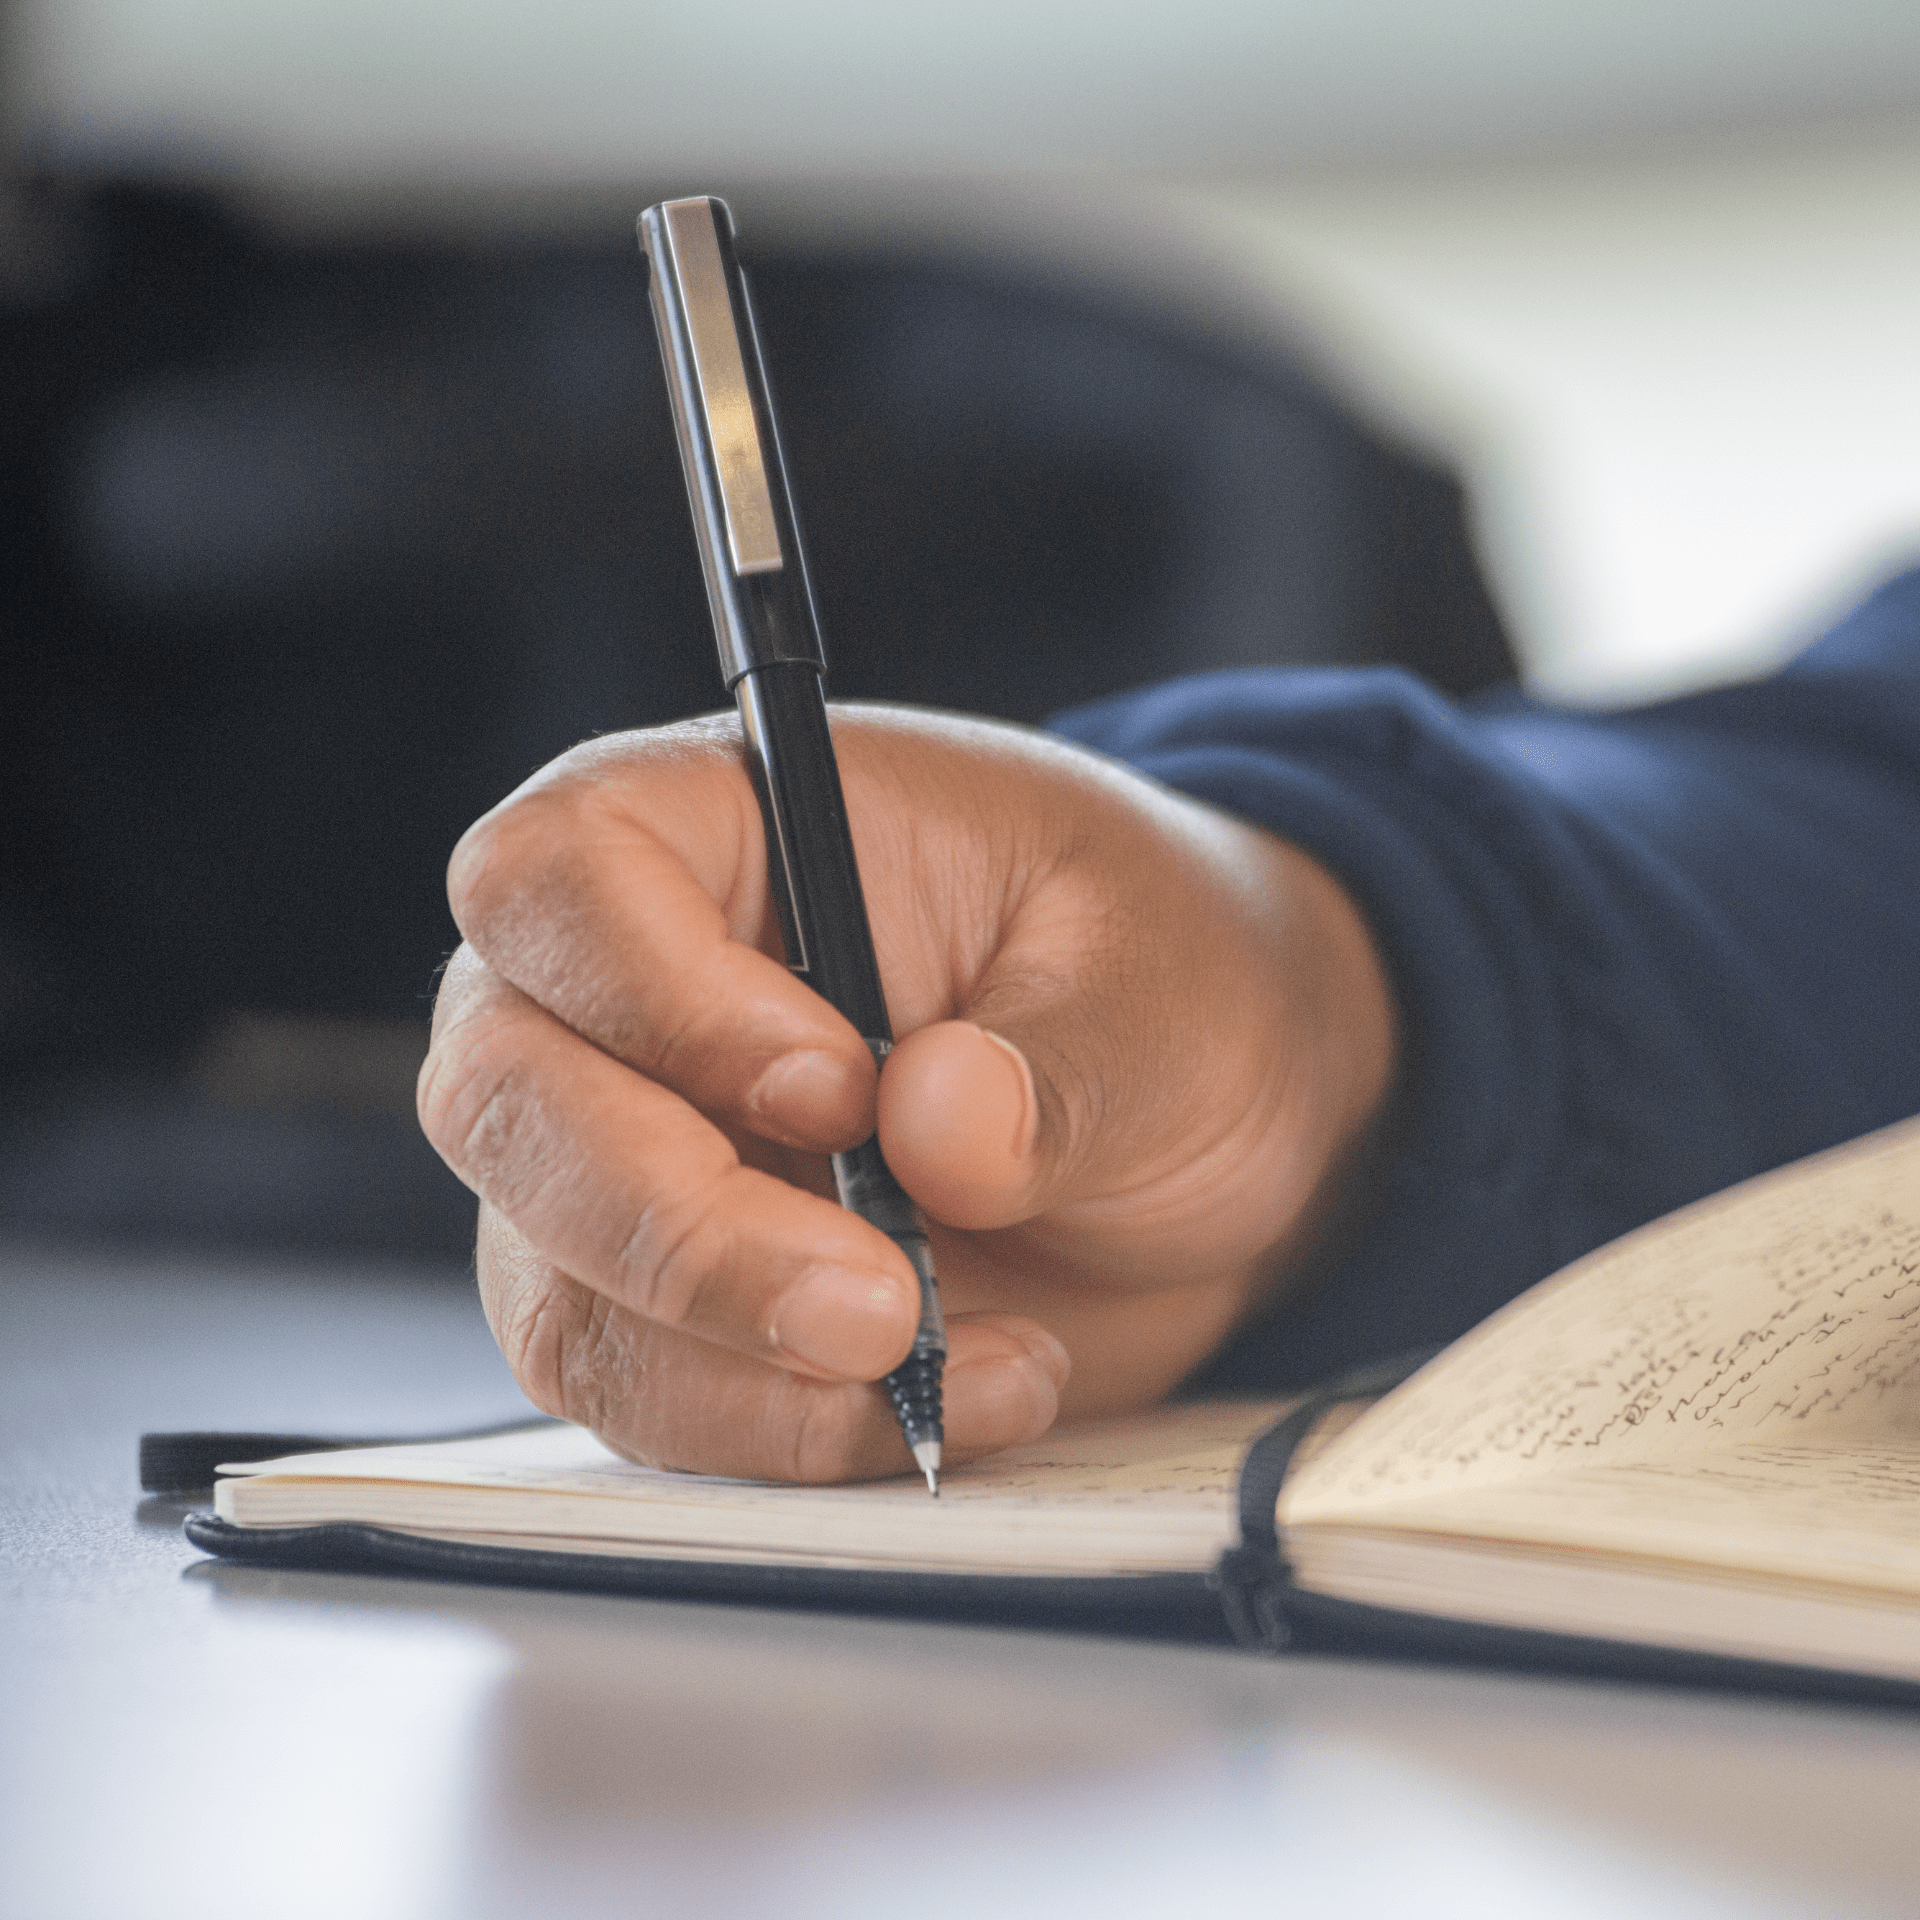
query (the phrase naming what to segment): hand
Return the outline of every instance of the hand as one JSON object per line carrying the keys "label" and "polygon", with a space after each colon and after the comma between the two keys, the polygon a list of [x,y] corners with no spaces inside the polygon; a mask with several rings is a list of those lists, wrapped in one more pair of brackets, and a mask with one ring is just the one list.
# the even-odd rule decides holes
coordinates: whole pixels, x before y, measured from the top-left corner
{"label": "hand", "polygon": [[835,1204],[826,1155],[878,1132],[889,1165],[926,1211],[950,1329],[945,1431],[952,1460],[1037,1438],[1057,1416],[1149,1404],[1193,1369],[1285,1279],[1385,1096],[1394,1060],[1394,1018],[1381,966],[1359,915],[1327,873],[1298,849],[1084,752],[1036,734],[941,715],[836,708],[832,726],[897,1046],[879,1075],[852,1026],[780,964],[760,816],[730,717],[606,739],[569,752],[470,829],[450,863],[450,900],[465,941],[446,971],[418,1102],[427,1137],[482,1201],[477,1266],[489,1321],[526,1392],[637,1460],[726,1474],[811,1481],[902,1472],[909,1461],[878,1380],[907,1354],[918,1298],[908,1264],[887,1238]]}

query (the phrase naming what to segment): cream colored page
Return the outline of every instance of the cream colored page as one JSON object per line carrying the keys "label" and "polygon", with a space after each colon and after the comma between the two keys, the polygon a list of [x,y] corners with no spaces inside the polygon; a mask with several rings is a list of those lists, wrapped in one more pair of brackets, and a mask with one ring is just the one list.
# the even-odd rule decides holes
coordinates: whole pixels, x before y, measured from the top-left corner
{"label": "cream colored page", "polygon": [[1433,1533],[1533,1547],[1563,1547],[1852,1588],[1920,1596],[1920,1445],[1774,1446],[1736,1441],[1689,1461],[1625,1460],[1449,1492],[1443,1504],[1417,1494],[1402,1505],[1369,1505],[1363,1525],[1366,1532]]}
{"label": "cream colored page", "polygon": [[1842,1438],[1893,1447],[1920,1436],[1920,1121],[1910,1121],[1697,1204],[1603,1248],[1505,1308],[1377,1407],[1294,1479],[1281,1502],[1286,1523],[1361,1522],[1445,1500],[1449,1514],[1466,1491],[1551,1475],[1555,1499],[1575,1500],[1573,1470],[1685,1461],[1740,1443],[1811,1445],[1817,1453],[1796,1469],[1818,1481],[1827,1445]]}
{"label": "cream colored page", "polygon": [[658,1471],[625,1462],[578,1428],[555,1427],[477,1441],[311,1455],[233,1468],[216,1491],[217,1511],[239,1524],[281,1525],[360,1517],[384,1524],[457,1527],[731,1545],[777,1553],[845,1551],[920,1560],[967,1554],[981,1541],[1077,1535],[1162,1542],[1166,1556],[1201,1563],[1235,1536],[1234,1492],[1245,1447],[1279,1412],[1275,1402],[1213,1402],[1164,1409],[1128,1419],[1061,1427],[1042,1441],[943,1473],[940,1499],[933,1501],[918,1478],[826,1488],[777,1486]]}

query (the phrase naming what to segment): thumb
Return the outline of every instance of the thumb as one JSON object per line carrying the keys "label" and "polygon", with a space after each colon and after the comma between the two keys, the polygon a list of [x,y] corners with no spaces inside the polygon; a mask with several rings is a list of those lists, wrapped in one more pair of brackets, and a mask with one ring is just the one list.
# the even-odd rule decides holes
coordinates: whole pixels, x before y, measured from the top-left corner
{"label": "thumb", "polygon": [[977,1230],[1011,1225],[1045,1205],[1048,1163],[1058,1158],[1058,1128],[1043,1131],[1038,1087],[1027,1055],[1009,1039],[971,1022],[950,1019],[920,1029],[900,1041],[887,1060],[879,1085],[878,1128],[882,1151],[897,1177],[934,1218],[953,1227]]}
{"label": "thumb", "polygon": [[933,1219],[955,1229],[991,1232],[1050,1217],[1099,1254],[1103,1272],[1166,1271],[1170,1251],[1191,1271],[1243,1259],[1290,1236],[1383,1097],[1393,1050],[1390,1004],[1364,928],[1331,879],[1285,848],[1284,910],[1267,940],[1240,933],[1229,916],[1138,900],[1114,940],[1112,924],[1061,949],[1057,920],[1039,939],[1010,943],[964,1003],[970,1018],[934,1022],[903,1037],[886,1061],[877,1090],[879,1143],[894,1173]]}
{"label": "thumb", "polygon": [[882,1149],[896,1176],[936,1221],[968,1231],[1017,1225],[1066,1203],[1132,1191],[1176,1149],[1186,1151],[1216,1120],[1200,1110],[1220,1097],[1219,1073],[1204,1071],[1207,1036],[1183,1031],[1181,997],[1145,987],[1161,970],[1107,968],[1096,953],[1083,951],[1072,974],[1051,966],[1039,975],[1017,962],[991,972],[967,1010],[974,1018],[934,1022],[902,1038],[886,1062],[878,1090],[878,1128]]}
{"label": "thumb", "polygon": [[[1025,897],[985,968],[956,995],[960,1017],[931,1023],[902,1037],[885,1062],[876,1095],[879,1144],[896,1176],[934,1220],[961,1230],[986,1231],[1019,1225],[1070,1205],[1104,1243],[1136,1221],[1145,1191],[1209,1148],[1260,1104],[1269,1084],[1261,1038],[1274,1017],[1270,956],[1239,929],[1238,901],[1198,863],[1165,858],[1166,882],[1123,885],[1102,870],[1056,874]],[[1133,882],[1140,861],[1109,860]]]}

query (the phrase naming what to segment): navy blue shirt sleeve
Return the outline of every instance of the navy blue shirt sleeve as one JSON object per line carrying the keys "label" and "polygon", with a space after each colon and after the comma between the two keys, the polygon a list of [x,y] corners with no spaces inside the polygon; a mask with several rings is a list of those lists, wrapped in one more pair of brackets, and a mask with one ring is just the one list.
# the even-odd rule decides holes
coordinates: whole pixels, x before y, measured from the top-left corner
{"label": "navy blue shirt sleeve", "polygon": [[1342,880],[1374,928],[1402,1009],[1405,1059],[1388,1148],[1370,1172],[1365,1219],[1304,1293],[1243,1335],[1209,1368],[1209,1384],[1298,1385],[1368,1357],[1451,1338],[1529,1284],[1630,1227],[1732,1182],[1920,1110],[1920,571],[1898,578],[1773,678],[1622,713],[1556,709],[1509,692],[1457,707],[1398,670],[1236,672],[1177,682],[1070,712],[1055,729],[1301,844]]}

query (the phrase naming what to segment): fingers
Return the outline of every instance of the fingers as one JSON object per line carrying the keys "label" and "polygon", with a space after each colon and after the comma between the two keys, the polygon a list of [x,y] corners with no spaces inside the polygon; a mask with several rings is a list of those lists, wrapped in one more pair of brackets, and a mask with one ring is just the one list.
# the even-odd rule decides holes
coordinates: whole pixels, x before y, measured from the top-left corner
{"label": "fingers", "polygon": [[844,1379],[873,1380],[905,1357],[916,1323],[919,1291],[906,1259],[886,1237],[837,1205],[743,1164],[723,1133],[677,1095],[635,1073],[579,1037],[465,950],[449,968],[418,1093],[422,1128],[453,1170],[559,1267],[628,1316],[794,1369]]}
{"label": "fingers", "polygon": [[[890,1406],[878,1387],[809,1379],[641,1318],[553,1266],[491,1208],[483,1208],[479,1252],[480,1288],[490,1323],[524,1390],[541,1409],[587,1426],[618,1451],[645,1463],[746,1478],[811,1482],[879,1477],[914,1470]],[[946,1452],[957,1461],[1037,1439],[1052,1425],[1069,1368],[1064,1347],[1032,1322],[1010,1314],[987,1314],[954,1320],[945,1383]]]}
{"label": "fingers", "polygon": [[795,1146],[826,1152],[854,1145],[871,1132],[874,1071],[870,1053],[848,1023],[755,943],[777,945],[769,929],[761,817],[732,731],[721,723],[700,723],[666,735],[630,736],[571,754],[469,829],[449,864],[449,897],[460,931],[492,970],[597,1046],[675,1091],[708,1115]]}
{"label": "fingers", "polygon": [[[468,942],[445,980],[419,1106],[430,1138],[464,1180],[514,1223],[530,1280],[500,1297],[498,1322],[535,1394],[640,1456],[801,1479],[894,1469],[898,1440],[870,1382],[906,1353],[916,1290],[897,1248],[803,1184],[875,1124],[892,1168],[931,1215],[948,1306],[1040,1312],[1084,1364],[1070,1390],[1084,1407],[1139,1404],[1192,1370],[1307,1246],[1346,1154],[1384,1098],[1396,1049],[1391,1001],[1366,927],[1329,874],[1267,835],[1052,742],[939,717],[877,711],[836,717],[845,790],[898,1042],[880,1076],[848,1023],[774,960],[761,821],[730,724],[607,740],[568,756],[472,830],[454,859],[449,893]],[[1031,1321],[974,1321],[951,1371],[959,1445],[1011,1445],[1039,1415]]]}

